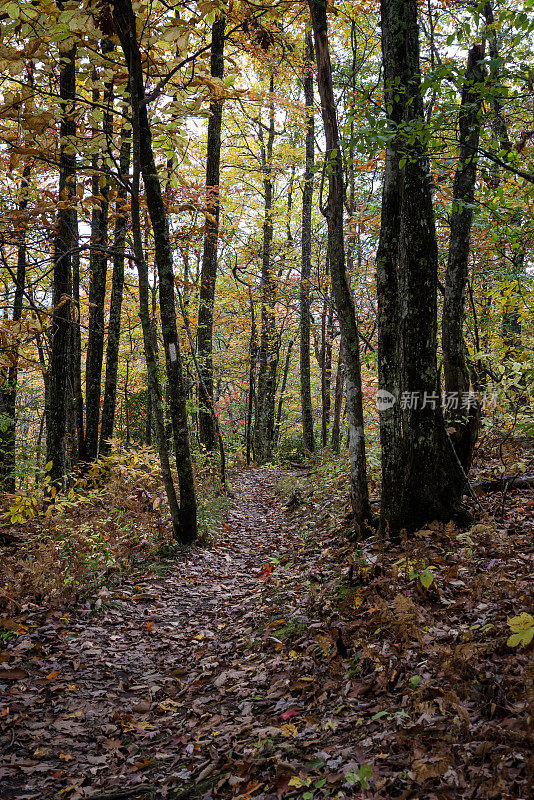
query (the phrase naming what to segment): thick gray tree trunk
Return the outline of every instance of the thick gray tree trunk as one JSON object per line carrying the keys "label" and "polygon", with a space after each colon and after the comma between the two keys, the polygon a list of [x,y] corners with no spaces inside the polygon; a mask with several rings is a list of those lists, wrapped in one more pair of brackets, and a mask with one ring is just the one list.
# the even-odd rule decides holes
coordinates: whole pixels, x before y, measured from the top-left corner
{"label": "thick gray tree trunk", "polygon": [[381,18],[385,97],[392,139],[387,150],[383,190],[380,238],[377,259],[379,362],[379,387],[383,399],[393,401],[380,414],[382,469],[381,525],[384,532],[397,539],[403,529],[410,531],[435,519],[467,521],[462,499],[465,478],[446,433],[438,390],[437,353],[437,246],[431,192],[430,171],[424,138],[414,133],[424,125],[420,80],[417,0],[381,0]]}

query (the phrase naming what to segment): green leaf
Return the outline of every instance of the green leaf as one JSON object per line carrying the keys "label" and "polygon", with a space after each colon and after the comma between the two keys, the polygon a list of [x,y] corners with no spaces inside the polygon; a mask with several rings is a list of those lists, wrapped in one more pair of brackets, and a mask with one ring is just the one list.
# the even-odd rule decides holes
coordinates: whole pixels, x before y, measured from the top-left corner
{"label": "green leaf", "polygon": [[420,577],[420,581],[422,585],[425,589],[428,589],[432,583],[434,579],[433,572],[429,569],[425,569],[423,573],[421,573]]}
{"label": "green leaf", "polygon": [[366,780],[372,776],[372,767],[368,764],[364,764],[366,765],[361,765],[358,771],[358,777],[361,784],[362,789],[368,789],[369,787],[368,780]]}
{"label": "green leaf", "polygon": [[415,689],[418,687],[422,680],[422,677],[418,675],[414,675],[408,681],[410,688]]}
{"label": "green leaf", "polygon": [[385,716],[386,716],[388,712],[384,710],[379,712],[378,712],[370,719],[375,720],[376,720],[380,719]]}

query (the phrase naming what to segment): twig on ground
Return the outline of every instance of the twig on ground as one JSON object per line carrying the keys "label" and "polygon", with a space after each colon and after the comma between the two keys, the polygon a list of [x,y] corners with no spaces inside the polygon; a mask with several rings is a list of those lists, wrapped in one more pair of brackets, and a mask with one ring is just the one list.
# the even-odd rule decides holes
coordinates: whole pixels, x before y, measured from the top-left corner
{"label": "twig on ground", "polygon": [[[155,799],[158,796],[159,790],[156,786],[144,784],[124,790],[118,790],[114,792],[94,795],[91,796],[90,800],[125,800],[139,796],[152,794]],[[173,796],[171,800],[185,800],[194,794],[195,786],[191,785]]]}

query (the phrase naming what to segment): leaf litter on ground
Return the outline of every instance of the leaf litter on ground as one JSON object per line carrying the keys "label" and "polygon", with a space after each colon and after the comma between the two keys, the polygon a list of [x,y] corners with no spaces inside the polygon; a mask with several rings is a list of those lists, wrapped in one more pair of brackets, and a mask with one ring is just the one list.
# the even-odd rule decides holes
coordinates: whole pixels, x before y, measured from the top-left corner
{"label": "leaf litter on ground", "polygon": [[[345,487],[310,483],[275,469],[241,471],[235,485],[236,501],[220,536],[212,544],[182,552],[160,576],[140,572],[115,587],[103,587],[91,603],[68,609],[47,609],[31,604],[1,622],[12,633],[0,658],[1,798],[77,800],[120,792],[173,799],[187,793],[210,800],[220,797],[314,799],[356,796],[370,798],[527,798],[533,771],[531,722],[533,715],[531,651],[521,645],[510,649],[508,620],[531,610],[532,520],[511,518],[497,526],[489,516],[464,534],[451,526],[433,525],[396,548],[371,539],[362,545],[350,544],[343,535]],[[288,497],[297,488],[304,502],[288,505]],[[527,504],[533,492],[522,492]]]}

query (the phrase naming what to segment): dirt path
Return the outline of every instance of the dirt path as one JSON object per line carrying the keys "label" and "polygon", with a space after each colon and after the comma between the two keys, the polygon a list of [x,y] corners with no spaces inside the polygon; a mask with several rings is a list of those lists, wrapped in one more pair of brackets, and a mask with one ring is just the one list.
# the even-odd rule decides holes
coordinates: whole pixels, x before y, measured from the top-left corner
{"label": "dirt path", "polygon": [[68,616],[51,613],[47,621],[18,639],[17,649],[25,651],[28,677],[10,686],[2,747],[4,761],[0,769],[1,798],[36,798],[43,800],[65,796],[72,800],[144,784],[160,791],[162,797],[173,796],[172,788],[183,788],[216,774],[231,752],[235,754],[276,707],[276,698],[261,709],[254,701],[274,677],[264,669],[265,657],[256,634],[266,622],[261,597],[263,565],[285,542],[283,513],[273,490],[279,475],[272,471],[244,470],[235,486],[236,504],[229,514],[225,535],[211,548],[197,548],[184,555],[165,577],[123,587],[101,598],[95,611]]}
{"label": "dirt path", "polygon": [[[515,532],[489,523],[476,525],[465,540],[449,525],[422,531],[406,546],[384,548],[379,540],[357,547],[349,545],[342,532],[346,486],[340,483],[337,501],[330,488],[272,470],[243,470],[235,484],[236,501],[219,539],[211,547],[193,548],[168,564],[163,577],[145,575],[101,596],[91,610],[26,614],[23,629],[8,645],[10,680],[0,680],[0,800],[161,799],[173,800],[343,800],[349,796],[377,800],[528,799],[532,782],[532,653],[508,647],[508,619],[528,608],[534,552],[523,516]],[[429,587],[401,565],[430,565],[432,580]],[[302,502],[291,511],[283,505],[298,482]],[[284,497],[276,491],[283,478],[286,490]]]}

